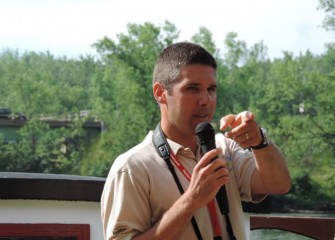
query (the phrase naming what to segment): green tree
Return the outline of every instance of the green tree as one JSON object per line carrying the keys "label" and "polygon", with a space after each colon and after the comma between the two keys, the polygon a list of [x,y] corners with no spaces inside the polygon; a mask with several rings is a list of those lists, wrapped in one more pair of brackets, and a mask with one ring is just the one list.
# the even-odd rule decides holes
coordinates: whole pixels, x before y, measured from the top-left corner
{"label": "green tree", "polygon": [[327,15],[325,17],[323,21],[323,25],[322,25],[325,29],[334,31],[335,29],[335,1],[333,0],[319,0],[319,8],[324,10]]}
{"label": "green tree", "polygon": [[206,28],[204,27],[200,27],[199,32],[195,34],[191,37],[191,41],[195,43],[199,44],[202,46],[213,55],[218,58],[218,54],[219,52],[216,46],[212,37],[212,33]]}
{"label": "green tree", "polygon": [[[28,119],[19,131],[20,140],[15,144],[9,144],[1,142],[1,149],[0,164],[2,168],[11,171],[49,172],[58,173],[74,173],[79,174],[79,167],[84,151],[87,140],[82,128],[84,121],[76,116],[80,109],[90,107],[90,85],[91,71],[94,72],[95,62],[90,58],[81,57],[80,61],[69,60],[65,58],[57,59],[47,52],[38,54],[33,52],[24,53],[21,57],[17,52],[7,50],[1,54],[0,81],[2,96],[0,100],[0,106],[9,107],[15,112],[23,112]],[[51,129],[42,119],[46,117],[61,120],[71,120],[74,121],[65,128]]]}
{"label": "green tree", "polygon": [[[108,131],[104,133],[100,141],[92,149],[92,154],[88,157],[83,170],[92,174],[105,175],[116,156],[135,145],[144,138],[146,133],[155,127],[160,118],[158,107],[153,98],[152,91],[152,73],[156,59],[160,51],[165,47],[175,41],[178,36],[178,32],[173,24],[166,22],[162,27],[157,27],[150,23],[128,25],[128,34],[119,34],[116,41],[106,37],[94,44],[95,47],[100,54],[103,61],[104,68],[95,79],[95,87],[94,92],[95,96],[94,109],[99,112],[99,116],[108,124]],[[92,156],[96,164],[95,167],[89,167],[89,160]]]}
{"label": "green tree", "polygon": [[248,82],[249,75],[247,74],[243,65],[245,63],[248,52],[248,50],[245,42],[238,39],[237,33],[232,32],[227,34],[224,43],[225,52],[223,54],[223,59],[218,61],[219,65],[218,73],[219,81],[219,93],[218,98],[219,102],[218,106],[218,114],[222,115],[232,113],[237,113],[244,110],[248,109],[249,97],[250,94],[249,81]]}

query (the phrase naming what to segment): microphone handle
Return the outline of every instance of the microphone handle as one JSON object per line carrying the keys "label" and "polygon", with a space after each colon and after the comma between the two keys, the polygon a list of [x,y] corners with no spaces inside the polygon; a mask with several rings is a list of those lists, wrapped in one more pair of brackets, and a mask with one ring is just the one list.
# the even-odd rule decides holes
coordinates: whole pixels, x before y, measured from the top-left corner
{"label": "microphone handle", "polygon": [[[228,199],[225,186],[224,184],[219,190],[217,194],[216,195],[216,199],[220,209],[221,214],[223,214],[224,215],[229,213],[230,212],[229,207]],[[203,154],[204,154],[211,150],[215,148],[215,143],[207,143],[207,145],[202,145],[201,147]],[[216,157],[211,161],[215,161]]]}

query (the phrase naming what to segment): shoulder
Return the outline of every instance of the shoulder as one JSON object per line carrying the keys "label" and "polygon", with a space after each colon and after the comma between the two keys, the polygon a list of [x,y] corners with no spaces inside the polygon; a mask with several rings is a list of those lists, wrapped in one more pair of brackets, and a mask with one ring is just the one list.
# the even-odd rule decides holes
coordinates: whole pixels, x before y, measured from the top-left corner
{"label": "shoulder", "polygon": [[150,131],[143,141],[137,145],[125,152],[119,155],[115,160],[112,165],[109,175],[113,175],[117,173],[124,172],[141,174],[141,172],[145,171],[153,164],[157,162],[160,164],[160,158],[157,153],[152,142],[152,131]]}
{"label": "shoulder", "polygon": [[152,146],[152,142],[150,136],[152,136],[151,132],[148,133],[148,134],[142,142],[125,152],[118,156],[118,157],[116,160],[116,162],[121,161],[121,162],[126,159],[129,160],[136,158],[141,158],[141,157],[144,153],[148,153],[151,152],[150,149]]}

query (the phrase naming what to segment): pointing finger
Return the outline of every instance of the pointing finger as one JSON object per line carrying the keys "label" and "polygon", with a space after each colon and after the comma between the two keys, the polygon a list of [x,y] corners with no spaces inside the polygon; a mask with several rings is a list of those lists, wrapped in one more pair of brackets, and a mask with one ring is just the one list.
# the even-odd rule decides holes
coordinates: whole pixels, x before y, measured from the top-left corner
{"label": "pointing finger", "polygon": [[220,130],[224,131],[227,128],[232,125],[235,120],[236,115],[232,114],[228,114],[230,115],[227,115],[221,118],[220,123]]}
{"label": "pointing finger", "polygon": [[254,119],[254,115],[250,112],[249,111],[245,111],[240,113],[236,116],[236,120],[240,119],[242,121],[240,122],[245,122],[249,120],[253,120]]}

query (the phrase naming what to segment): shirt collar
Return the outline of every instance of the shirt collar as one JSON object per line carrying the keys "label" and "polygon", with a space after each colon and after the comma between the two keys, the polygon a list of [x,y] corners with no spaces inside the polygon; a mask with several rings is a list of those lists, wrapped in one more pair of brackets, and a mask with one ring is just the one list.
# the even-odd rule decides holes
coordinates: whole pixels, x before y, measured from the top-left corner
{"label": "shirt collar", "polygon": [[177,155],[177,154],[180,149],[184,149],[185,148],[181,145],[169,139],[167,139],[169,145],[172,152],[176,155]]}
{"label": "shirt collar", "polygon": [[[194,158],[194,154],[192,152],[189,148],[185,148],[181,145],[169,139],[167,139],[169,145],[172,152],[177,156],[180,151],[183,151],[187,152],[192,153],[193,157],[191,158]],[[196,163],[200,158],[201,156],[200,152],[200,148],[198,147],[196,151],[196,155],[195,157]],[[187,155],[190,157],[190,156],[188,153]]]}

